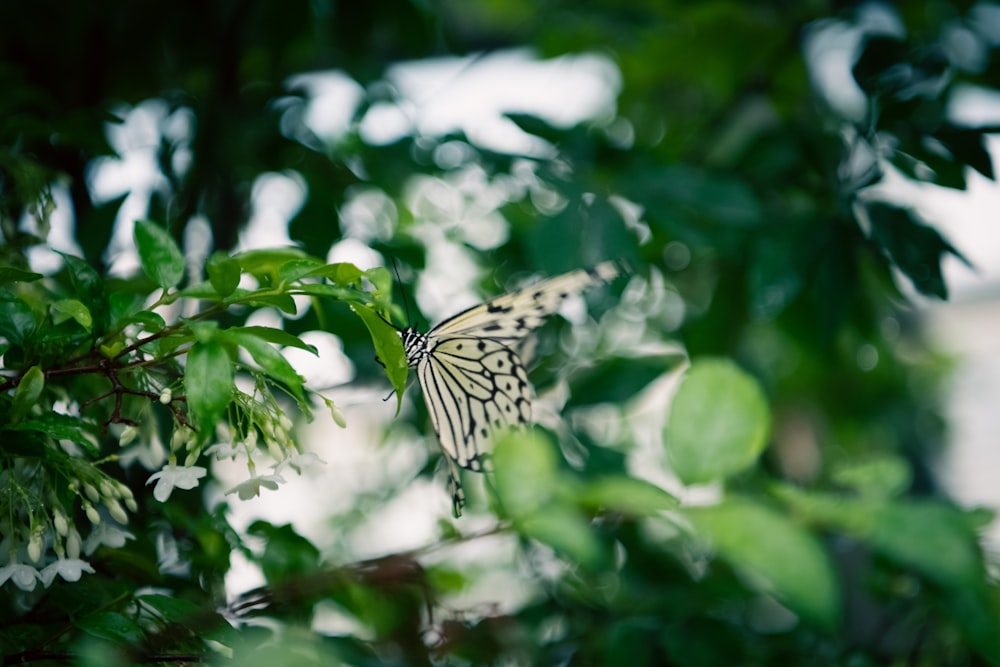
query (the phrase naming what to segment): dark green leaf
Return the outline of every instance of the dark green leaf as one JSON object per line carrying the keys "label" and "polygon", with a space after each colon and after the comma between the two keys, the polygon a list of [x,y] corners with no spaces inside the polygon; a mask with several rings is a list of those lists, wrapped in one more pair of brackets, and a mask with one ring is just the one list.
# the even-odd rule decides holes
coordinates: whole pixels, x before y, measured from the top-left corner
{"label": "dark green leaf", "polygon": [[135,597],[138,602],[154,609],[164,619],[169,622],[182,624],[191,620],[201,613],[200,607],[188,600],[178,598],[160,594],[148,594]]}
{"label": "dark green leaf", "polygon": [[4,289],[0,289],[0,336],[6,337],[11,343],[22,345],[34,334],[37,325],[34,314],[29,305],[21,299]]}
{"label": "dark green leaf", "polygon": [[32,282],[43,278],[42,274],[37,273],[9,266],[0,266],[0,284],[16,282]]}
{"label": "dark green leaf", "polygon": [[140,220],[135,222],[134,237],[141,265],[144,272],[154,283],[163,288],[175,287],[184,277],[184,257],[175,241],[164,228],[151,221]]}
{"label": "dark green leaf", "polygon": [[41,395],[45,385],[45,374],[38,365],[31,367],[22,377],[15,390],[11,411],[11,422],[16,423],[34,407]]}
{"label": "dark green leaf", "polygon": [[16,431],[35,431],[43,433],[56,440],[67,440],[82,446],[95,456],[99,455],[99,450],[95,445],[96,437],[87,424],[78,417],[51,412],[43,414],[31,419],[26,419],[8,429]]}
{"label": "dark green leaf", "polygon": [[947,289],[942,275],[941,262],[945,255],[950,254],[968,264],[967,260],[933,228],[915,221],[910,211],[883,204],[872,204],[868,206],[872,224],[872,237],[885,251],[902,272],[910,279],[916,289],[926,295],[947,299]]}
{"label": "dark green leaf", "polygon": [[266,541],[263,556],[259,559],[259,563],[269,584],[273,585],[312,573],[316,570],[319,560],[319,551],[310,541],[298,534],[290,524],[275,525],[262,521],[256,521],[247,528],[249,534],[263,537]]}
{"label": "dark green leaf", "polygon": [[92,636],[119,644],[137,644],[142,641],[145,635],[143,631],[136,623],[126,616],[118,612],[112,611],[103,611],[87,615],[75,622],[76,626],[88,634]]}

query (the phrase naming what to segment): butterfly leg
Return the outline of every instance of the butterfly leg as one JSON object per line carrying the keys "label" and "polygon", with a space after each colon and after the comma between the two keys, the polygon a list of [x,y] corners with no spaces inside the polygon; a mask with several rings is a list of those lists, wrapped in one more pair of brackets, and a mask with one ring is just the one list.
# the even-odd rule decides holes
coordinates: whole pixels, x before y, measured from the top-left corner
{"label": "butterfly leg", "polygon": [[462,514],[462,510],[465,504],[465,494],[461,484],[459,467],[449,457],[445,457],[448,463],[448,489],[452,497],[453,505],[453,514],[455,518],[459,518]]}

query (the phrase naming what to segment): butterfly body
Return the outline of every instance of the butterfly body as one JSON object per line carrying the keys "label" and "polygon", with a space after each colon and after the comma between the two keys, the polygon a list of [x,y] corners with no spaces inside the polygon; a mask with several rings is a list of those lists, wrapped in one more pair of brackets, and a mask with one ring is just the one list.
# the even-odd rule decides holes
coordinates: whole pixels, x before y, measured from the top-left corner
{"label": "butterfly body", "polygon": [[435,432],[449,460],[449,484],[456,516],[460,515],[464,500],[457,467],[478,471],[487,470],[489,445],[499,433],[512,428],[523,428],[530,424],[532,390],[519,350],[524,339],[558,310],[568,296],[579,294],[594,284],[611,280],[621,272],[615,262],[606,262],[587,270],[580,270],[554,277],[467,309],[440,323],[425,334],[409,328],[400,332],[408,364],[416,370]]}

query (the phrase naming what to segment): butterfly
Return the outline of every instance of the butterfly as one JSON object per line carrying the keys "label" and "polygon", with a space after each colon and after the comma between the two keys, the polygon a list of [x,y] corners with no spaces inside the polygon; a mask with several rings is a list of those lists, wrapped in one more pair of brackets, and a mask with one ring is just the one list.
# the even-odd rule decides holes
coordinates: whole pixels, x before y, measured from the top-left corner
{"label": "butterfly", "polygon": [[525,339],[559,309],[565,300],[597,284],[614,280],[623,271],[617,262],[607,261],[588,269],[581,269],[550,278],[467,309],[443,321],[424,334],[410,327],[400,331],[408,365],[415,369],[434,429],[449,464],[449,491],[452,495],[454,516],[459,517],[465,502],[458,467],[481,472],[487,469],[490,441],[506,429],[525,427],[531,423],[533,391],[520,352]]}

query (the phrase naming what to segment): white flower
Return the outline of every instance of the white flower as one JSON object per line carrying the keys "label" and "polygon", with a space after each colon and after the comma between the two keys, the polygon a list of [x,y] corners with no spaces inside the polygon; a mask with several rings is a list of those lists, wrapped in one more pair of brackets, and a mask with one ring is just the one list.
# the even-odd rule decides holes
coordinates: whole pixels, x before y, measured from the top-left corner
{"label": "white flower", "polygon": [[146,484],[148,485],[154,481],[157,481],[153,494],[155,499],[161,502],[166,501],[175,487],[186,490],[194,488],[198,485],[198,481],[207,474],[207,470],[199,466],[178,466],[174,464],[168,464],[160,471],[151,475]]}
{"label": "white flower", "polygon": [[235,460],[240,457],[245,455],[245,449],[236,442],[230,442],[226,443],[220,442],[205,449],[205,454],[214,455],[217,460],[231,459]]}
{"label": "white flower", "polygon": [[246,500],[260,495],[260,491],[262,487],[272,490],[277,490],[279,483],[285,483],[285,479],[276,473],[271,475],[253,476],[247,480],[238,484],[226,492],[226,495],[236,493],[241,500]]}
{"label": "white flower", "polygon": [[318,457],[318,455],[312,452],[306,453],[295,453],[272,466],[276,474],[281,472],[286,467],[290,467],[301,476],[303,468],[313,467],[317,464],[326,464],[326,462]]}
{"label": "white flower", "polygon": [[0,585],[3,585],[9,578],[20,589],[26,591],[30,591],[34,590],[36,583],[41,579],[41,575],[37,569],[28,565],[17,563],[12,563],[8,565],[0,568]]}
{"label": "white flower", "polygon": [[[86,539],[83,545],[83,550],[88,556],[92,554],[102,545],[112,548],[119,548],[124,546],[126,539],[135,539],[131,533],[106,522],[102,522],[93,529]],[[74,552],[67,543],[67,550],[71,556]],[[75,542],[79,543],[79,537],[77,534]],[[74,549],[79,553],[79,545]]]}
{"label": "white flower", "polygon": [[43,569],[39,575],[45,587],[49,586],[57,574],[65,580],[71,582],[79,581],[83,572],[94,573],[94,569],[84,560],[73,558],[69,559],[59,558],[55,562],[51,563]]}

